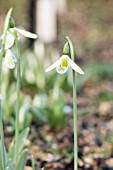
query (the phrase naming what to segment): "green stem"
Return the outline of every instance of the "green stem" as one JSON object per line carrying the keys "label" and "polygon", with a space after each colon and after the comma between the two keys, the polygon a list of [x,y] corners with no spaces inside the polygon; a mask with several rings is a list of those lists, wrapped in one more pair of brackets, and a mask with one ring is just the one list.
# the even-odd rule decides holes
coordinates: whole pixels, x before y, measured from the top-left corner
{"label": "green stem", "polygon": [[20,95],[21,81],[20,65],[20,59],[19,48],[18,39],[16,39],[16,43],[17,53],[17,98],[16,109],[16,113],[15,128],[15,166],[16,168],[16,164],[18,159],[18,153],[19,147],[18,149],[18,144],[19,138],[18,140],[19,132],[19,116],[20,102]]}
{"label": "green stem", "polygon": [[[6,16],[4,24],[3,33],[3,37],[1,45],[0,58],[0,93],[1,95],[1,91],[2,77],[2,61],[4,52],[4,48],[5,44],[7,31],[9,27],[9,22],[12,11],[12,8],[10,8]],[[2,161],[2,169],[5,170],[5,155],[4,150],[5,146],[4,141],[4,137],[3,122],[2,107],[2,103],[0,99],[0,131],[1,143],[1,147]]]}
{"label": "green stem", "polygon": [[32,166],[32,170],[35,170],[35,162],[34,157],[35,156],[31,155],[31,160]]}
{"label": "green stem", "polygon": [[[2,169],[5,170],[5,158],[4,147],[5,149],[4,142],[4,137],[3,124],[3,118],[2,111],[2,107],[1,98],[0,101],[0,129],[1,143],[1,147],[2,161]],[[1,90],[2,76],[2,53],[1,51],[0,60],[0,93],[1,95]]]}
{"label": "green stem", "polygon": [[[74,70],[72,70],[73,78],[73,116],[74,120],[73,118],[74,124],[74,170],[78,170],[78,148],[77,133],[77,107],[76,102],[77,104],[76,97],[76,74]],[[70,48],[71,57],[74,62],[74,57],[75,59],[74,54],[74,48],[72,42],[69,37],[66,37],[68,41]]]}

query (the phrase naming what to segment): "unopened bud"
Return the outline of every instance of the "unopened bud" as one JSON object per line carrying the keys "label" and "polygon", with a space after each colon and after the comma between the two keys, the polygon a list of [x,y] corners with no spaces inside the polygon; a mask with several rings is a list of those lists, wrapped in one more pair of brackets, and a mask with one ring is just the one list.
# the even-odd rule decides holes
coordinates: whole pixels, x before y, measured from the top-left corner
{"label": "unopened bud", "polygon": [[69,53],[69,49],[70,51],[69,47],[69,43],[67,41],[65,45],[64,44],[63,53],[64,55],[68,55]]}
{"label": "unopened bud", "polygon": [[11,17],[10,16],[9,26],[10,28],[14,28],[15,27],[15,23],[13,18]]}

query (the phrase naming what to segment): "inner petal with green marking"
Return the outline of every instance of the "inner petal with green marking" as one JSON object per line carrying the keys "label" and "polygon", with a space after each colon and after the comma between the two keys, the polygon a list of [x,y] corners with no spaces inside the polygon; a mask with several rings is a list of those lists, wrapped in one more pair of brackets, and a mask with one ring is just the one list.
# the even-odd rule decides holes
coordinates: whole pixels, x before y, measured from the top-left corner
{"label": "inner petal with green marking", "polygon": [[69,66],[69,60],[67,56],[64,56],[62,59],[61,63],[61,67],[64,68],[68,68]]}

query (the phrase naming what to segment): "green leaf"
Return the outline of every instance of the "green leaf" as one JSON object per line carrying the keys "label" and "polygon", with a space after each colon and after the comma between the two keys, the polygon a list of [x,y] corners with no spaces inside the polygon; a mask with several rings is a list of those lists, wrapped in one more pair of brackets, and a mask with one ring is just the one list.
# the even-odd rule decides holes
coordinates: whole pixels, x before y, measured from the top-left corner
{"label": "green leaf", "polygon": [[6,34],[9,27],[9,23],[12,11],[12,8],[10,8],[6,16],[4,24],[3,34],[3,38],[2,45],[4,45],[5,44]]}
{"label": "green leaf", "polygon": [[1,151],[1,147],[0,149],[0,169],[2,169],[2,158]]}
{"label": "green leaf", "polygon": [[19,147],[18,153],[20,153],[23,148],[25,140],[27,137],[29,132],[29,128],[27,128],[23,130],[20,134],[18,140],[19,140],[19,144],[18,149]]}
{"label": "green leaf", "polygon": [[[14,166],[12,160],[9,158],[5,148],[4,147],[5,159],[5,163],[6,169],[10,170],[14,170]],[[3,155],[0,154],[0,170],[2,169],[2,157],[1,156]],[[0,152],[1,154],[1,140],[0,142]]]}
{"label": "green leaf", "polygon": [[31,112],[35,119],[36,118],[40,120],[40,121],[47,122],[47,118],[48,120],[47,115],[47,110],[45,109],[33,107],[30,107],[29,110],[30,114]]}
{"label": "green leaf", "polygon": [[[18,153],[19,155],[22,150],[24,146],[24,142],[28,135],[29,129],[30,128],[27,128],[23,130],[19,135],[18,141],[19,139],[18,145],[19,143],[18,150],[19,148]],[[13,140],[10,146],[9,151],[9,155],[14,161],[14,153],[15,147],[14,140]]]}
{"label": "green leaf", "polygon": [[17,166],[15,170],[24,170],[26,164],[28,151],[26,149],[22,151],[21,155],[17,164]]}
{"label": "green leaf", "polygon": [[31,155],[31,158],[32,170],[35,170],[35,162],[34,157],[35,156]]}
{"label": "green leaf", "polygon": [[9,158],[7,163],[6,164],[6,170],[14,170],[14,166],[12,161],[13,160]]}

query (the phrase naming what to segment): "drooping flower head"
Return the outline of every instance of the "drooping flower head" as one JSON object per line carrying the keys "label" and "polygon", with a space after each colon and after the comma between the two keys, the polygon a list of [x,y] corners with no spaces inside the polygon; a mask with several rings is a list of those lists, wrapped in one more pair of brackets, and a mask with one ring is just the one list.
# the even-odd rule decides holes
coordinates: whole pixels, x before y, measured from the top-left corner
{"label": "drooping flower head", "polygon": [[7,31],[5,45],[5,49],[8,49],[12,47],[14,43],[15,39],[13,34],[9,31]]}
{"label": "drooping flower head", "polygon": [[[7,49],[11,48],[13,46],[15,39],[13,34],[9,31],[7,31],[6,36],[5,44],[4,48]],[[2,41],[3,37],[3,34],[0,38]]]}
{"label": "drooping flower head", "polygon": [[55,68],[56,68],[56,71],[60,74],[64,74],[71,66],[71,69],[75,70],[74,71],[79,73],[80,74],[84,74],[84,73],[80,67],[72,60],[70,59],[68,55],[70,51],[69,44],[67,41],[66,44],[64,46],[63,51],[63,55],[55,62],[44,71],[47,72],[48,72]]}
{"label": "drooping flower head", "polygon": [[[16,58],[12,52],[11,49],[12,46],[14,45],[15,39],[19,39],[19,34],[21,34],[26,37],[29,38],[36,39],[37,37],[37,35],[33,33],[26,31],[22,29],[17,28],[15,27],[15,23],[12,17],[10,17],[9,25],[9,29],[7,30],[5,42],[4,49],[5,47],[4,52],[4,62],[6,66],[10,69],[13,69],[15,66]],[[2,34],[1,38],[2,40],[3,36]]]}
{"label": "drooping flower head", "polygon": [[[21,29],[20,29],[16,27],[15,28],[15,24],[13,19],[11,16],[9,24],[9,29],[7,31],[5,43],[5,49],[9,49],[10,48],[14,45],[15,39],[16,38],[20,39],[19,38],[19,34],[20,34],[28,38],[36,39],[37,37],[37,35],[28,31]],[[0,38],[1,40],[3,38],[3,34]]]}
{"label": "drooping flower head", "polygon": [[13,35],[17,38],[18,37],[19,39],[19,34],[20,34],[28,38],[36,39],[37,37],[37,35],[28,31],[21,29],[20,29],[16,27],[15,28],[15,23],[13,18],[11,16],[9,24],[9,31],[13,33]]}
{"label": "drooping flower head", "polygon": [[17,59],[16,58],[10,49],[6,50],[5,49],[5,53],[4,62],[7,68],[8,67],[9,69],[13,69],[15,66],[16,61],[17,63]]}
{"label": "drooping flower head", "polygon": [[44,71],[48,72],[52,70],[52,69],[56,68],[56,71],[60,74],[64,74],[70,67],[75,71],[81,74],[85,74],[84,73],[80,67],[70,59],[68,55],[62,55],[60,59],[59,59]]}

